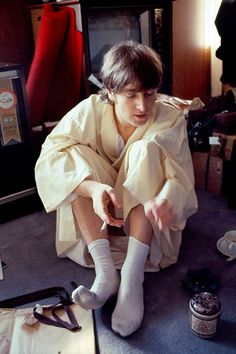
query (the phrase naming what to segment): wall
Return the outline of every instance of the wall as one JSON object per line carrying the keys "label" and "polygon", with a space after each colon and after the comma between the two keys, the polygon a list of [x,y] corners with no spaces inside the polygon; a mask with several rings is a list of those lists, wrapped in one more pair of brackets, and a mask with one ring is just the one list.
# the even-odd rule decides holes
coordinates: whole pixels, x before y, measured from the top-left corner
{"label": "wall", "polygon": [[29,71],[30,65],[32,61],[34,46],[33,45],[33,40],[32,29],[31,25],[30,14],[26,6],[26,0],[1,0],[0,3],[0,63],[19,63],[23,64],[24,73],[27,77]]}
{"label": "wall", "polygon": [[189,99],[196,97],[204,98],[210,96],[210,89],[211,85],[210,80],[210,48],[205,46],[205,17],[204,7],[207,0],[177,0],[173,2],[173,91],[173,95]]}
{"label": "wall", "polygon": [[214,96],[220,95],[222,92],[222,85],[220,81],[220,79],[222,72],[222,61],[217,58],[215,54],[216,49],[220,46],[220,37],[218,33],[215,25],[214,22],[218,12],[218,10],[221,4],[222,0],[210,0],[211,2],[211,7],[209,15],[209,18],[212,24],[213,24],[212,29],[210,32],[211,36],[210,38],[211,52],[211,95]]}

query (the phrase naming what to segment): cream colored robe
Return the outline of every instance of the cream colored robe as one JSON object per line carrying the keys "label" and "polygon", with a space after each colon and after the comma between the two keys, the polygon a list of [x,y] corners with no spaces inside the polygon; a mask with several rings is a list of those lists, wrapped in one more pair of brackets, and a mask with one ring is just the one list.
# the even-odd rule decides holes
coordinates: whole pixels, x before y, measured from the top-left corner
{"label": "cream colored robe", "polygon": [[[125,203],[123,207],[123,215],[125,222],[125,229],[128,235],[128,219],[130,209],[141,202],[142,204],[153,196],[147,190],[146,186],[150,186],[152,191],[166,199],[173,205],[176,216],[170,228],[160,231],[157,226],[153,226],[153,237],[148,260],[146,266],[146,271],[155,271],[174,263],[177,261],[181,243],[182,231],[185,226],[187,218],[197,210],[197,201],[194,189],[194,182],[192,162],[188,144],[185,119],[181,111],[167,103],[157,100],[154,106],[152,115],[145,125],[137,128],[127,142],[119,156],[117,157],[116,146],[118,135],[112,105],[102,102],[98,95],[92,95],[80,103],[65,116],[48,136],[43,144],[40,156],[36,164],[35,173],[38,192],[47,212],[57,210],[56,245],[58,256],[63,257],[67,256],[67,252],[76,247],[77,257],[77,262],[83,266],[94,267],[79,229],[75,222],[70,204],[75,197],[74,189],[88,176],[98,180],[104,167],[104,183],[111,183]],[[117,268],[122,266],[127,249],[128,237],[124,236],[111,236],[110,240],[113,258]],[[137,143],[143,145],[152,143],[151,150],[153,165],[152,169],[144,156],[139,167],[139,153],[135,154],[135,147]],[[132,152],[133,167],[128,169],[128,157]],[[96,167],[100,170],[97,175]]]}

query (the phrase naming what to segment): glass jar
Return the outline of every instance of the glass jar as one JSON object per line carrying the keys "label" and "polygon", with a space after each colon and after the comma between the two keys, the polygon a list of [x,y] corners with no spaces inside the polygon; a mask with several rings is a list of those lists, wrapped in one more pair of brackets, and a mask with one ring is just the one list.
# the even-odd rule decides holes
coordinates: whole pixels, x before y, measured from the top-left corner
{"label": "glass jar", "polygon": [[208,292],[202,292],[194,295],[191,299],[189,303],[189,320],[192,331],[197,335],[202,338],[206,339],[214,337],[217,333],[219,328],[219,324],[221,311],[221,303],[217,296]]}

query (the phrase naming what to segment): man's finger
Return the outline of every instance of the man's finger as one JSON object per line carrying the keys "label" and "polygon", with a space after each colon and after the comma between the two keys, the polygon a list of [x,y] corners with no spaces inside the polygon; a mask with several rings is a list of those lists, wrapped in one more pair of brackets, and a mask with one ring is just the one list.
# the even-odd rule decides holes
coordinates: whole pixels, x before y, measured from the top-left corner
{"label": "man's finger", "polygon": [[108,193],[111,200],[113,204],[116,208],[121,208],[121,204],[116,194],[113,189]]}

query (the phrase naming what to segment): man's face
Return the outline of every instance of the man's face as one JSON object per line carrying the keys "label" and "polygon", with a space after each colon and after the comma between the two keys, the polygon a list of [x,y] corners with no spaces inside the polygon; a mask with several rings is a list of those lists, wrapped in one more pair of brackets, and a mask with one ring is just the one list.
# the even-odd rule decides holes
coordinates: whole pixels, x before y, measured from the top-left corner
{"label": "man's face", "polygon": [[121,125],[125,128],[134,127],[138,127],[143,125],[147,122],[151,115],[152,110],[156,97],[156,89],[151,89],[138,91],[138,84],[129,84],[121,92],[114,94],[109,92],[109,97],[114,103],[116,118]]}

